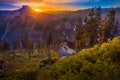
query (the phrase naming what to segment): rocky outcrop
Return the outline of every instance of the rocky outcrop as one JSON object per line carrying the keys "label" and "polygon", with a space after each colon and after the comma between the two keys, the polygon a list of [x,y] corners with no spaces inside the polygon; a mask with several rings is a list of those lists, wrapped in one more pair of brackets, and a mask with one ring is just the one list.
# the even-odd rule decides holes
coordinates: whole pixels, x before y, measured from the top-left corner
{"label": "rocky outcrop", "polygon": [[58,51],[59,53],[60,58],[69,57],[71,55],[75,54],[76,53],[75,50],[74,50],[70,48],[69,47],[66,42],[62,42],[64,43],[61,43]]}

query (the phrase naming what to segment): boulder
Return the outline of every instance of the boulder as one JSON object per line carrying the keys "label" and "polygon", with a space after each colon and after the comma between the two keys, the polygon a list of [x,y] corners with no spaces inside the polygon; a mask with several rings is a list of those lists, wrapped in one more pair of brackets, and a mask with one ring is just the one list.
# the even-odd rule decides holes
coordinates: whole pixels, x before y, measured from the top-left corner
{"label": "boulder", "polygon": [[70,57],[69,56],[76,53],[75,50],[71,49],[67,44],[68,43],[65,42],[61,43],[58,50],[60,58],[66,57]]}

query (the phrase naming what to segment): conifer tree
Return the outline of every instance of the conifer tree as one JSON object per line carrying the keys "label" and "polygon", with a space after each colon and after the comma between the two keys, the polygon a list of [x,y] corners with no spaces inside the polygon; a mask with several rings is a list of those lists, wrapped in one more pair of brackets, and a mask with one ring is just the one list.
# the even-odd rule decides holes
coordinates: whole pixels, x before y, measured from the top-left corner
{"label": "conifer tree", "polygon": [[102,20],[100,25],[99,32],[99,39],[98,40],[99,44],[101,44],[107,40],[106,36],[106,32],[107,28],[106,29],[107,23],[107,18],[106,18]]}
{"label": "conifer tree", "polygon": [[113,31],[113,37],[115,37],[119,35],[119,20],[117,19],[115,23],[115,25]]}
{"label": "conifer tree", "polygon": [[113,37],[113,31],[115,27],[115,11],[113,7],[108,13],[107,16],[108,20],[107,21],[107,26],[106,30],[107,28],[106,33],[106,38],[109,39],[109,38],[112,39]]}
{"label": "conifer tree", "polygon": [[75,37],[77,44],[76,42],[76,47],[78,51],[81,47],[82,50],[83,46],[84,42],[83,43],[84,39],[83,41],[84,37],[83,39],[84,34],[83,36],[84,30],[84,28],[83,27],[81,18],[80,17],[78,25],[76,27]]}
{"label": "conifer tree", "polygon": [[50,54],[50,48],[53,41],[52,35],[49,33],[47,37],[46,44],[48,52],[48,54],[49,64],[51,64],[51,54],[50,56],[51,52]]}
{"label": "conifer tree", "polygon": [[85,24],[85,34],[84,32],[85,36],[85,39],[86,47],[89,47],[94,45],[95,43],[96,45],[97,39],[97,29],[98,25],[97,27],[97,21],[95,15],[94,9],[93,7],[90,11],[89,16],[89,18]]}
{"label": "conifer tree", "polygon": [[93,7],[90,11],[89,15],[91,18],[95,16],[94,8]]}
{"label": "conifer tree", "polygon": [[31,56],[31,53],[33,53],[34,47],[34,43],[32,39],[27,36],[25,36],[22,41],[22,45],[24,49],[28,52],[29,58],[30,60]]}
{"label": "conifer tree", "polygon": [[102,11],[101,7],[98,7],[96,11],[96,18],[98,26],[99,26],[102,19]]}
{"label": "conifer tree", "polygon": [[20,44],[18,39],[14,40],[12,40],[13,49],[16,50],[14,49],[19,49],[20,48]]}
{"label": "conifer tree", "polygon": [[44,51],[41,50],[44,48],[44,44],[42,40],[40,40],[42,39],[38,40],[37,45],[36,47],[39,53]]}
{"label": "conifer tree", "polygon": [[100,40],[101,43],[106,42],[107,42],[108,39],[112,39],[114,37],[114,33],[115,35],[117,31],[116,29],[117,29],[115,26],[115,11],[113,7],[108,13],[106,18],[105,16],[105,19],[102,20],[100,28],[101,29],[100,32],[101,30],[100,35],[100,39],[101,41]]}
{"label": "conifer tree", "polygon": [[11,41],[12,45],[12,49],[14,51],[12,52],[15,60],[16,56],[15,50],[19,49],[20,47],[19,40],[17,39]]}
{"label": "conifer tree", "polygon": [[97,43],[101,44],[100,43],[100,39],[101,31],[100,25],[101,27],[102,15],[102,11],[101,7],[97,7],[99,8],[96,8],[96,18],[97,30],[96,35],[97,33]]}

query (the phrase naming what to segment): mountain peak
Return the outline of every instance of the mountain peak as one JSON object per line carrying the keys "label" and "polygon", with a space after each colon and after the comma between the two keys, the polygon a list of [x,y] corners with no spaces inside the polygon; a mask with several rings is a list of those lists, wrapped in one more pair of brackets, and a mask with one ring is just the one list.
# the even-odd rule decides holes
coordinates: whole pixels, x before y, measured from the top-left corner
{"label": "mountain peak", "polygon": [[21,9],[20,7],[20,11],[23,12],[28,12],[32,9],[27,5],[23,5]]}
{"label": "mountain peak", "polygon": [[29,9],[31,8],[27,5],[23,5],[22,8],[23,9]]}

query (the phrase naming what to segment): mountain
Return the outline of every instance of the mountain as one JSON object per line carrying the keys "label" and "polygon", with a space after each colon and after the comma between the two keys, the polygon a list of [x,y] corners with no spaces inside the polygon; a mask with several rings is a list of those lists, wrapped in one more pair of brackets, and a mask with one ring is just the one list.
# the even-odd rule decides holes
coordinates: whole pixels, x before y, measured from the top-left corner
{"label": "mountain", "polygon": [[[83,19],[87,16],[90,10],[90,9],[81,10],[77,11],[66,11],[50,12],[38,13],[34,11],[28,6],[24,5],[23,7],[18,10],[12,11],[0,11],[0,39],[3,40],[3,39],[8,41],[9,43],[11,40],[18,39],[21,41],[23,37],[28,36],[33,39],[35,43],[38,39],[43,39],[45,41],[47,37],[48,34],[51,33],[54,39],[59,39],[60,37],[70,39],[74,39],[74,31],[80,17]],[[116,12],[116,16],[119,20],[120,18],[120,8],[118,7],[119,8],[115,8]],[[110,8],[106,8],[102,10],[103,14],[103,16],[105,16]]]}
{"label": "mountain", "polygon": [[0,20],[0,38],[1,40],[4,39],[8,41],[16,39],[16,38],[20,40],[25,36],[28,36],[34,38],[35,42],[38,38],[46,39],[48,33],[52,33],[52,35],[56,37],[53,38],[59,38],[60,32],[62,31],[63,38],[64,37],[69,36],[70,39],[71,35],[72,34],[68,35],[66,34],[69,33],[73,32],[73,27],[74,27],[73,25],[75,24],[71,23],[70,24],[70,20],[64,17],[57,17],[59,16],[57,13],[57,15],[49,13],[36,13],[31,9],[27,6],[23,6],[21,9],[14,11],[9,12],[8,10],[8,12],[4,11],[3,13],[1,10],[0,15],[1,19]]}

